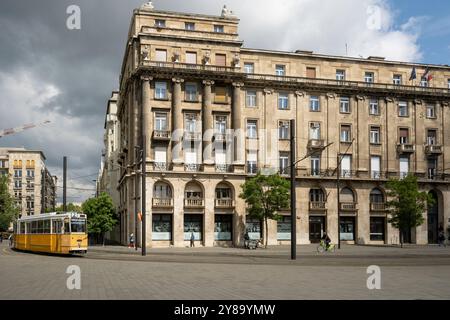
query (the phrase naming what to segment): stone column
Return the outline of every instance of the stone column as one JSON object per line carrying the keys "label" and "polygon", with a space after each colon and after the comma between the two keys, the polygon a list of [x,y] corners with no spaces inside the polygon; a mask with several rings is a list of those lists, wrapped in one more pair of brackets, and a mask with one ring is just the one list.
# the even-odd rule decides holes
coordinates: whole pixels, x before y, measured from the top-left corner
{"label": "stone column", "polygon": [[172,107],[172,161],[174,165],[174,170],[176,170],[175,166],[182,166],[183,162],[182,139],[184,130],[183,121],[183,115],[181,105],[182,93],[181,88],[181,84],[185,80],[178,78],[172,78],[173,84]]}
{"label": "stone column", "polygon": [[241,88],[244,84],[240,82],[236,82],[238,83],[233,83],[233,88],[232,111],[232,123],[234,131],[235,131],[236,139],[234,151],[234,165],[245,165],[244,155],[245,153],[245,131],[242,125],[242,108],[240,100]]}
{"label": "stone column", "polygon": [[202,121],[203,131],[203,163],[207,165],[214,165],[214,160],[212,156],[212,148],[213,126],[213,119],[211,101],[212,100],[211,87],[215,82],[211,80],[204,80],[203,83],[204,84],[203,97],[202,115],[203,117]]}
{"label": "stone column", "polygon": [[[369,147],[368,134],[363,125],[360,131],[359,126],[363,124],[367,118],[363,116],[363,110],[365,110],[365,97],[361,95],[357,95],[356,98],[357,101],[356,106],[356,120],[352,135],[355,139],[353,146],[353,150],[356,157],[356,168],[357,172],[368,172],[368,160],[364,160],[368,158],[369,158]],[[363,160],[361,160],[361,155],[364,155]]]}
{"label": "stone column", "polygon": [[387,96],[385,100],[386,102],[386,107],[384,112],[386,113],[386,137],[390,137],[390,143],[387,143],[386,150],[387,150],[386,157],[388,161],[387,164],[387,171],[391,173],[392,172],[398,172],[397,164],[396,157],[397,159],[396,150],[398,141],[397,134],[397,127],[390,120],[389,114],[396,114],[395,102],[393,98]]}
{"label": "stone column", "polygon": [[147,160],[151,160],[152,155],[151,148],[151,141],[153,130],[153,120],[150,101],[151,100],[150,83],[153,79],[152,77],[142,76],[141,78],[142,84],[141,82],[142,88],[142,102],[143,122],[142,127],[144,135],[146,135],[146,156]]}

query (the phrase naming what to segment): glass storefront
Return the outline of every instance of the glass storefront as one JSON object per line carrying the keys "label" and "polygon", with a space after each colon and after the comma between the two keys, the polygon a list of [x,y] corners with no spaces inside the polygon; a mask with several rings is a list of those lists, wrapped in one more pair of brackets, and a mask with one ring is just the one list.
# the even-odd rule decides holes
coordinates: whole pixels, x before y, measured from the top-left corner
{"label": "glass storefront", "polygon": [[201,214],[185,214],[184,217],[184,240],[190,241],[192,232],[194,234],[194,238],[197,242],[202,240],[203,226],[203,215]]}
{"label": "glass storefront", "polygon": [[249,236],[250,239],[254,240],[261,239],[262,237],[262,231],[261,233],[262,227],[262,222],[258,219],[251,218],[247,217],[246,220],[246,231],[248,232]]}
{"label": "glass storefront", "polygon": [[156,241],[167,240],[172,240],[172,215],[168,214],[153,214],[152,217],[152,240]]}
{"label": "glass storefront", "polygon": [[277,240],[290,240],[291,238],[291,217],[289,216],[282,216],[280,220],[277,221]]}
{"label": "glass storefront", "polygon": [[383,217],[371,217],[370,220],[370,240],[373,241],[384,241],[385,239],[385,218]]}
{"label": "glass storefront", "polygon": [[232,224],[233,216],[230,214],[216,214],[215,217],[215,222],[214,239],[217,241],[231,241],[232,239]]}
{"label": "glass storefront", "polygon": [[347,241],[354,241],[355,239],[355,217],[340,217],[340,240]]}

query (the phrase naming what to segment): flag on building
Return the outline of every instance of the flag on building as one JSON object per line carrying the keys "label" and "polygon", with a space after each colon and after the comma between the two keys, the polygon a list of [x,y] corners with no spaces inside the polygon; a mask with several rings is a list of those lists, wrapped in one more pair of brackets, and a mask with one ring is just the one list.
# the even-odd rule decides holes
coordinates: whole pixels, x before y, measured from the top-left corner
{"label": "flag on building", "polygon": [[432,74],[430,72],[429,68],[427,67],[424,74],[423,73],[422,80],[426,80],[428,82],[432,80]]}
{"label": "flag on building", "polygon": [[409,80],[411,81],[415,79],[416,79],[416,69],[414,66],[411,72],[411,75]]}

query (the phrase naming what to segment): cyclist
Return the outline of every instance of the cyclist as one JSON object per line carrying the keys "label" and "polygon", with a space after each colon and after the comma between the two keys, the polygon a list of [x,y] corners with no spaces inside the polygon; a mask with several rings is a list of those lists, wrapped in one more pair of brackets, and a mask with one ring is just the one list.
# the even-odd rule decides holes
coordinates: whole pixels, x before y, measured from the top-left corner
{"label": "cyclist", "polygon": [[331,240],[327,234],[328,233],[324,233],[321,239],[325,244],[326,245],[325,249],[328,250],[330,246]]}

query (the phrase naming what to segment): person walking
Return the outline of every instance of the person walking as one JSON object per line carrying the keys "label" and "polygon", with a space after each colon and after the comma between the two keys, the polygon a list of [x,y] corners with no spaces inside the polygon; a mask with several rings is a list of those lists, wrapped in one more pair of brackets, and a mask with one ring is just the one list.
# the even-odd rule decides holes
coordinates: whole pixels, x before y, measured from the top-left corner
{"label": "person walking", "polygon": [[249,246],[249,243],[250,239],[249,234],[247,229],[244,235],[244,241],[245,239],[244,244],[245,248],[247,248],[248,250]]}
{"label": "person walking", "polygon": [[445,248],[445,235],[442,225],[439,229],[438,234],[438,245],[440,246],[444,246]]}
{"label": "person walking", "polygon": [[131,233],[129,239],[129,247],[134,248],[134,233]]}
{"label": "person walking", "polygon": [[195,237],[193,232],[191,232],[190,243],[190,247],[195,247],[195,242],[194,244]]}
{"label": "person walking", "polygon": [[10,234],[9,239],[8,237],[9,241],[9,246],[12,247],[13,245],[13,234]]}

